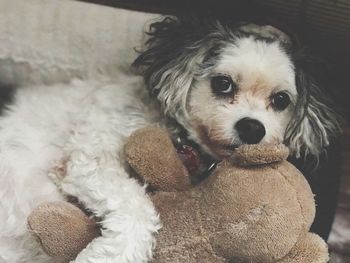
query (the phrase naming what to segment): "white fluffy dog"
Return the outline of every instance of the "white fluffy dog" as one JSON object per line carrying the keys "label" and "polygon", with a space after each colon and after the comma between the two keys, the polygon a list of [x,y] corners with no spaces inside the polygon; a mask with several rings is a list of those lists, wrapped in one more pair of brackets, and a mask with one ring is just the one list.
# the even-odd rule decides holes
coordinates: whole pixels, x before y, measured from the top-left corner
{"label": "white fluffy dog", "polygon": [[[160,227],[159,218],[143,186],[129,176],[128,169],[123,157],[123,145],[131,132],[150,123],[157,123],[168,127],[172,133],[193,142],[199,150],[217,161],[228,155],[239,145],[266,142],[285,142],[295,156],[307,154],[318,155],[338,128],[333,111],[327,106],[322,94],[310,76],[303,71],[302,57],[298,56],[297,47],[289,37],[274,27],[251,24],[227,24],[217,21],[167,18],[151,26],[147,49],[135,61],[135,66],[143,70],[145,82],[139,77],[126,74],[120,77],[118,83],[96,83],[77,81],[71,83],[46,87],[27,87],[18,90],[13,101],[0,121],[0,262],[16,263],[21,262],[51,262],[28,233],[25,219],[37,205],[45,201],[62,200],[68,195],[75,196],[101,220],[102,235],[89,244],[76,258],[75,263],[99,262],[138,263],[146,262],[151,258],[156,234]],[[61,180],[51,180],[60,175],[55,168],[66,165],[66,176]]]}

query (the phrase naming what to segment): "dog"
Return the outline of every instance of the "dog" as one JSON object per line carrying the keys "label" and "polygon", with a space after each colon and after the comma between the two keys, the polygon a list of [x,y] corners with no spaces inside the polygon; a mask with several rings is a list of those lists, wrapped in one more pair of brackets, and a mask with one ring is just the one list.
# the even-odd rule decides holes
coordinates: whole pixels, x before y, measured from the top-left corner
{"label": "dog", "polygon": [[[26,218],[38,204],[49,201],[64,200],[66,196],[74,196],[97,217],[101,219],[101,236],[92,241],[75,259],[76,263],[100,262],[137,263],[148,262],[152,257],[152,250],[155,244],[155,235],[161,226],[159,217],[146,193],[146,188],[130,176],[123,154],[123,147],[129,135],[138,128],[151,124],[167,127],[171,134],[192,142],[203,153],[218,161],[229,156],[239,145],[284,142],[289,148],[292,155],[299,157],[308,155],[319,156],[339,130],[336,114],[314,79],[303,67],[304,56],[300,54],[299,47],[288,34],[273,26],[248,23],[227,23],[219,20],[167,17],[150,25],[149,36],[145,47],[132,66],[142,73],[140,77],[132,73],[121,74],[117,83],[74,80],[70,83],[51,86],[24,87],[18,90],[12,104],[8,106],[0,121],[0,233],[0,262],[31,262],[42,263],[51,261],[32,238],[26,227]],[[64,164],[65,175],[60,175],[57,168]],[[60,176],[62,180],[51,180]]]}

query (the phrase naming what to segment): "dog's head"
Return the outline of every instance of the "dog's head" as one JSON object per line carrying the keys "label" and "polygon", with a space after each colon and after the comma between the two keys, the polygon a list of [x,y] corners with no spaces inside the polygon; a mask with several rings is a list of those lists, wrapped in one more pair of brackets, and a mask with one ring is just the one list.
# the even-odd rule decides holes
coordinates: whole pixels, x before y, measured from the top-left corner
{"label": "dog's head", "polygon": [[293,41],[284,33],[273,26],[242,23],[232,25],[224,24],[216,20],[198,19],[181,19],[168,17],[151,25],[146,49],[136,60],[134,65],[143,67],[145,79],[152,94],[158,98],[166,114],[184,127],[192,139],[202,146],[206,151],[219,158],[229,154],[236,147],[242,144],[252,144],[268,142],[283,142],[287,144],[294,155],[309,154],[318,155],[329,142],[329,138],[337,131],[338,127],[334,113],[323,98],[322,93],[310,75],[306,74],[303,68],[303,56],[299,56]]}

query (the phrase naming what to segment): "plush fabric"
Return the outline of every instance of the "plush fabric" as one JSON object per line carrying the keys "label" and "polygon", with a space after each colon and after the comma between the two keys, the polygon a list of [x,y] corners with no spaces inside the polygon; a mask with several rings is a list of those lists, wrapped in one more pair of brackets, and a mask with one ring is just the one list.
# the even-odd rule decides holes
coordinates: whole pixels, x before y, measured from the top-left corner
{"label": "plush fabric", "polygon": [[[160,214],[164,226],[158,233],[154,262],[297,262],[327,262],[328,258],[327,246],[319,237],[312,234],[307,234],[315,215],[315,206],[312,192],[304,177],[295,167],[285,160],[289,154],[286,147],[282,145],[261,145],[245,146],[237,149],[233,154],[235,158],[222,161],[213,174],[198,186],[182,192],[169,192],[166,183],[172,180],[177,181],[185,175],[179,173],[172,177],[165,173],[155,171],[148,173],[141,174],[150,185],[162,178],[164,185],[158,185],[159,190],[150,197]],[[128,156],[138,155],[143,152],[148,162],[155,163],[161,163],[167,160],[169,149],[161,140],[153,142],[151,147],[147,144],[154,137],[168,136],[161,130],[149,132],[149,128],[136,132],[131,136],[127,145]],[[140,171],[139,166],[144,167],[143,161],[129,163],[133,168]],[[137,143],[130,150],[129,144]],[[164,154],[159,156],[157,149]],[[303,248],[307,245],[308,249]]]}
{"label": "plush fabric", "polygon": [[28,218],[28,227],[37,238],[42,245],[45,252],[52,256],[55,262],[67,262],[74,259],[80,251],[86,247],[99,233],[99,229],[95,221],[89,218],[78,208],[70,203],[57,201],[49,204],[45,203],[36,208]]}

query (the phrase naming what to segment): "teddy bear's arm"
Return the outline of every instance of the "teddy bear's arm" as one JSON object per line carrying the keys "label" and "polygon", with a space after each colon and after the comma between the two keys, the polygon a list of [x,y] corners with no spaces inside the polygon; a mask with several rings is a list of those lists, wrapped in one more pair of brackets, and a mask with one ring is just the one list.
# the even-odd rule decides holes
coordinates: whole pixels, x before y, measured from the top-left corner
{"label": "teddy bear's arm", "polygon": [[[129,178],[125,171],[115,168],[117,164],[115,162],[109,163],[108,160],[99,160],[90,157],[82,152],[72,155],[67,164],[67,174],[62,183],[62,189],[66,194],[77,196],[84,206],[93,212],[97,217],[102,218],[101,227],[101,236],[93,240],[77,257],[75,262],[119,262],[123,263],[140,262],[144,262],[143,259],[150,257],[154,239],[153,235],[159,227],[158,217],[153,205],[146,194],[144,188],[139,185],[137,181]],[[102,166],[98,165],[101,161],[105,164]],[[133,192],[133,196],[129,195]]]}

